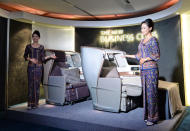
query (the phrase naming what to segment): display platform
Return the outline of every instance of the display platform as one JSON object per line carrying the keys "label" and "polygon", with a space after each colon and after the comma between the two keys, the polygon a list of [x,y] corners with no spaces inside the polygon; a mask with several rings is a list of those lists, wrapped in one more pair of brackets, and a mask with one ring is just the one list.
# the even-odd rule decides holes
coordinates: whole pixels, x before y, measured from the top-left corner
{"label": "display platform", "polygon": [[159,121],[159,123],[153,126],[146,126],[146,125],[143,120],[143,108],[137,108],[128,112],[129,113],[114,113],[95,110],[93,108],[91,99],[87,101],[76,103],[73,105],[57,106],[53,105],[45,104],[45,100],[41,100],[39,108],[31,110],[27,110],[26,105],[26,103],[21,104],[10,107],[7,112],[6,117],[7,119],[11,119],[21,121],[33,123],[52,127],[68,130],[73,130],[77,131],[78,130],[87,131],[91,130],[96,131],[101,131],[130,130],[128,131],[137,130],[148,130],[161,131],[159,130],[169,131],[174,129],[182,117],[185,112],[185,106],[181,112],[175,115],[172,119]]}

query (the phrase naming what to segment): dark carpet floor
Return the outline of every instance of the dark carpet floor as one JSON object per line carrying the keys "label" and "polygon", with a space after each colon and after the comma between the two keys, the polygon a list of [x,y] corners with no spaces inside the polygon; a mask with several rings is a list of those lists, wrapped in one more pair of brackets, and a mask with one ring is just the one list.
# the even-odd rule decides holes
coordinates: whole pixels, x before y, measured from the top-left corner
{"label": "dark carpet floor", "polygon": [[51,127],[45,126],[34,124],[29,123],[25,122],[23,122],[12,120],[8,120],[1,118],[0,121],[0,131],[63,131],[65,130]]}
{"label": "dark carpet floor", "polygon": [[[44,117],[48,117],[48,119],[53,118],[58,121],[60,128],[62,126],[60,125],[67,126],[68,126],[68,128],[64,128],[64,126],[62,129],[70,129],[69,127],[74,126],[72,125],[64,125],[65,121],[63,122],[63,119],[67,120],[76,121],[74,122],[79,121],[83,123],[86,123],[85,126],[88,126],[88,123],[93,124],[93,128],[86,128],[86,130],[91,129],[95,129],[96,126],[102,126],[106,127],[103,129],[108,129],[112,128],[112,127],[116,129],[133,130],[155,131],[167,131],[172,130],[177,123],[181,119],[182,113],[177,114],[174,118],[168,120],[164,120],[160,121],[157,125],[147,127],[143,120],[143,108],[138,108],[127,113],[114,113],[106,112],[95,110],[92,107],[92,101],[84,101],[86,102],[77,103],[73,105],[61,106],[56,106],[43,104],[37,109],[28,111],[27,109],[26,111],[26,105],[22,104],[23,105],[18,105],[11,108],[10,111],[17,112],[25,114],[35,115],[39,115]],[[53,130],[57,131],[62,130],[60,129],[56,129],[59,127],[52,125],[56,123],[55,122],[46,120],[43,119],[41,125],[37,124],[40,123],[35,121],[35,124],[27,123],[26,121],[22,122],[15,121],[11,120],[2,120],[1,118],[0,125],[0,130],[17,130],[46,131]],[[42,126],[43,121],[50,122],[47,124]],[[28,120],[26,119],[23,114],[23,118],[19,118],[22,120]],[[15,117],[19,117],[18,113],[16,113]],[[72,129],[79,129],[80,124],[78,127]],[[190,113],[189,108],[185,110],[188,110]],[[183,120],[186,121],[186,119]],[[48,126],[50,125],[51,127]]]}
{"label": "dark carpet floor", "polygon": [[190,131],[190,107],[187,107],[186,110],[184,117],[182,118],[180,123],[176,130],[179,131]]}

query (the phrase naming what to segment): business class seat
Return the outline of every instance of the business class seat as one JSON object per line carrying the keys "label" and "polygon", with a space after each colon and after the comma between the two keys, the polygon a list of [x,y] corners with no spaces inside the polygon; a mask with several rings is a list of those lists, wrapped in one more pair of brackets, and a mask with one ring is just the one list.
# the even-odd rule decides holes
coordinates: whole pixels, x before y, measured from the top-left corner
{"label": "business class seat", "polygon": [[[114,112],[124,111],[128,111],[128,109],[133,109],[131,108],[131,104],[132,100],[128,98],[130,97],[128,96],[140,96],[142,92],[142,87],[137,85],[140,83],[134,84],[127,81],[131,78],[125,77],[121,77],[118,71],[116,63],[114,63],[108,59],[106,57],[106,53],[105,49],[90,47],[82,47],[81,50],[82,65],[84,76],[88,85],[92,99],[92,103],[94,108],[95,109]],[[136,81],[138,81],[140,77],[137,77]],[[109,52],[115,52],[111,50],[110,50]]]}
{"label": "business class seat", "polygon": [[[73,86],[74,86],[75,89],[80,87],[80,90],[83,90],[84,92],[80,94],[83,96],[77,96],[80,97],[86,97],[87,94],[88,96],[88,91],[85,87],[86,83],[80,79],[80,70],[78,67],[74,67],[74,64],[71,66],[67,64],[67,62],[66,55],[64,51],[58,51],[52,50],[54,51],[46,50],[46,55],[48,55],[55,54],[58,58],[54,60],[53,59],[47,60],[44,64],[43,84],[45,92],[46,103],[50,103],[58,105],[64,105],[68,97],[71,97],[66,93],[70,93],[67,91],[69,91],[68,87]],[[71,63],[72,61],[68,62]]]}

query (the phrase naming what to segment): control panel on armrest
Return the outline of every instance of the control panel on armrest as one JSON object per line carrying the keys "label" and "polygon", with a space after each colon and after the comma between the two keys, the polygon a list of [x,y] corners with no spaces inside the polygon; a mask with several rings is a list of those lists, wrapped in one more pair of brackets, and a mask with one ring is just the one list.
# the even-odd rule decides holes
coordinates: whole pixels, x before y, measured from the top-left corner
{"label": "control panel on armrest", "polygon": [[139,76],[141,74],[138,72],[134,72],[130,71],[132,72],[119,72],[119,76],[122,77],[136,76]]}
{"label": "control panel on armrest", "polygon": [[138,67],[131,67],[131,71],[139,71],[141,69]]}

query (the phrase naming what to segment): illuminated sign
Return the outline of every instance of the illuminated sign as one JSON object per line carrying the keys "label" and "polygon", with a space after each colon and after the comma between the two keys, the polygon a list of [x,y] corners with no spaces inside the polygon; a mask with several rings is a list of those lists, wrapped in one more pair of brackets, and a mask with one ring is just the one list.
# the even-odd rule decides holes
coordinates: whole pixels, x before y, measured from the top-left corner
{"label": "illuminated sign", "polygon": [[[112,43],[119,42],[123,42],[125,41],[130,43],[135,41],[135,38],[138,42],[139,41],[145,37],[140,33],[134,34],[124,33],[124,30],[120,29],[118,30],[110,30],[100,31],[100,35],[99,39],[100,43]],[[158,38],[158,34],[157,31],[153,31],[155,32],[152,32],[152,35],[156,37],[157,38]]]}

